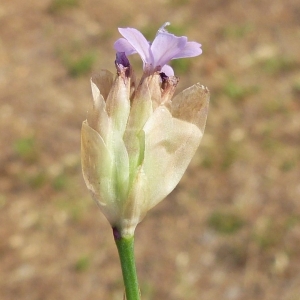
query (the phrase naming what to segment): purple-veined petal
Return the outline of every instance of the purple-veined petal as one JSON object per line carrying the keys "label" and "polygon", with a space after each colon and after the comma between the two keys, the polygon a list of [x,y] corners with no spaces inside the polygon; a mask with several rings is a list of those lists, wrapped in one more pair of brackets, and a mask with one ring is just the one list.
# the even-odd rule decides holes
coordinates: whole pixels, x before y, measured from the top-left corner
{"label": "purple-veined petal", "polygon": [[187,42],[184,48],[178,54],[173,57],[173,59],[184,58],[188,57],[192,57],[200,55],[202,53],[201,44],[200,44],[196,42]]}
{"label": "purple-veined petal", "polygon": [[187,42],[187,37],[181,36],[183,37],[176,37],[175,35],[165,32],[159,32],[153,42],[151,46],[151,50],[153,54],[154,62],[154,66],[163,66],[166,64],[183,50]]}
{"label": "purple-veined petal", "polygon": [[137,53],[137,52],[133,46],[124,38],[119,38],[114,44],[114,49],[118,52],[125,52],[126,56]]}
{"label": "purple-veined petal", "polygon": [[174,71],[172,67],[168,65],[164,65],[161,70],[161,72],[165,73],[168,77],[173,76],[174,76]]}
{"label": "purple-veined petal", "polygon": [[137,30],[133,28],[119,28],[119,31],[121,34],[136,51],[141,57],[145,64],[146,63],[152,63],[153,59],[152,60],[152,55],[150,51],[150,46],[148,42],[142,34]]}

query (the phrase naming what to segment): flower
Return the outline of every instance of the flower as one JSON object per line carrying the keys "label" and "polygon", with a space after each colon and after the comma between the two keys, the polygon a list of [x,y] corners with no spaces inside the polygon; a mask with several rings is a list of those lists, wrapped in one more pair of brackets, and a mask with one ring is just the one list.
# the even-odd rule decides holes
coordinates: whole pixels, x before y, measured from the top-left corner
{"label": "flower", "polygon": [[144,64],[144,68],[150,68],[150,71],[156,70],[164,72],[169,76],[173,76],[174,74],[173,69],[167,65],[170,60],[174,59],[197,56],[202,53],[201,44],[194,42],[188,42],[186,36],[178,37],[172,34],[168,33],[165,27],[171,23],[166,22],[158,31],[154,41],[150,44],[140,32],[133,28],[119,28],[119,31],[123,37],[117,40],[114,45],[115,50],[119,52],[124,52],[127,56],[135,53],[139,54]]}
{"label": "flower", "polygon": [[[81,146],[82,169],[85,182],[93,197],[114,229],[123,237],[133,236],[136,227],[150,209],[166,197],[178,184],[200,143],[204,130],[208,111],[209,97],[209,90],[198,83],[180,93],[172,99],[178,81],[176,77],[163,74],[155,70],[151,73],[145,72],[140,82],[136,84],[130,64],[124,52],[117,52],[115,64],[117,69],[116,77],[107,70],[102,70],[99,75],[92,77],[91,84],[93,99],[93,106],[82,125]],[[162,55],[151,61],[165,64],[167,56]],[[149,63],[149,59],[143,62]]]}

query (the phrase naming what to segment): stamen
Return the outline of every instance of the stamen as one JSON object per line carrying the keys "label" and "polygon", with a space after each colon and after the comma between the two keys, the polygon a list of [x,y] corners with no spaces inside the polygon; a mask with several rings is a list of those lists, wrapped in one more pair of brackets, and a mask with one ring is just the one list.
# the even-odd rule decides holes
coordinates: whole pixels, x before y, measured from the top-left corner
{"label": "stamen", "polygon": [[168,32],[165,28],[165,27],[170,25],[172,23],[168,22],[166,22],[163,24],[164,25],[160,27],[158,31],[158,33],[163,33]]}

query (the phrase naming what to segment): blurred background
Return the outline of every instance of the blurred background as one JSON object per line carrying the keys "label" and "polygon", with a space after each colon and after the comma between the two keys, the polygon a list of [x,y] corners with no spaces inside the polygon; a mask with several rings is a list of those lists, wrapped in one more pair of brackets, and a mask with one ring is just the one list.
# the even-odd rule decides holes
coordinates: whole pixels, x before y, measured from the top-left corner
{"label": "blurred background", "polygon": [[[201,146],[181,182],[171,195],[152,210],[138,227],[136,233],[136,259],[143,299],[194,300],[228,299],[233,300],[300,300],[300,93],[300,4],[298,0],[224,1],[174,0],[117,1],[91,0],[2,0],[0,4],[0,138],[0,298],[5,300],[26,299],[121,300],[123,296],[123,285],[117,253],[109,224],[90,197],[82,178],[80,162],[80,127],[91,104],[90,75],[104,67],[115,73],[113,42],[120,37],[116,27],[133,27],[142,31],[149,40],[153,40],[157,30],[165,21],[171,21],[169,31],[178,35],[185,35],[203,45],[203,54],[197,58],[177,60],[172,65],[180,79],[177,92],[197,82],[207,85],[211,92],[211,102],[206,131]],[[141,62],[138,57],[131,57],[132,63],[140,74]]]}

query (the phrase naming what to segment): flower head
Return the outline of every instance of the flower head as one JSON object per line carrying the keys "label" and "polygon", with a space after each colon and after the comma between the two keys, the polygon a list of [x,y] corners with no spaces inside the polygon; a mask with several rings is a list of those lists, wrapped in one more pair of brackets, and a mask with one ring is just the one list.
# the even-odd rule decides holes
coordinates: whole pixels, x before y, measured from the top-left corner
{"label": "flower head", "polygon": [[187,37],[184,36],[178,37],[172,34],[168,33],[165,27],[171,23],[166,22],[158,31],[153,43],[149,43],[139,31],[133,28],[119,28],[119,31],[123,37],[117,40],[114,45],[117,52],[123,52],[127,55],[138,53],[143,61],[144,65],[144,68],[156,71],[161,71],[170,76],[174,75],[173,69],[167,65],[170,60],[174,59],[197,56],[202,53],[201,44],[194,42],[188,42]]}
{"label": "flower head", "polygon": [[[136,85],[131,66],[124,52],[118,50],[115,63],[117,70],[116,78],[110,71],[102,70],[99,75],[92,77],[91,82],[93,98],[93,106],[82,126],[81,144],[82,148],[82,168],[85,181],[88,188],[110,223],[123,236],[132,236],[137,225],[151,208],[161,201],[175,188],[185,171],[200,143],[204,130],[208,111],[209,95],[208,89],[198,83],[180,93],[172,99],[178,81],[176,77],[162,74],[157,70],[143,76],[140,83]],[[138,48],[138,43],[135,44],[136,50],[143,55],[144,64],[150,64],[156,67],[162,66],[169,60],[187,53],[188,45],[185,38],[178,38],[168,34],[166,38],[180,46],[172,46],[172,55],[167,55],[162,52],[158,55],[153,44],[158,44],[166,33],[162,31],[158,35],[147,53],[145,43]],[[125,29],[126,34],[141,35],[138,31]],[[139,40],[144,43],[144,39]]]}

